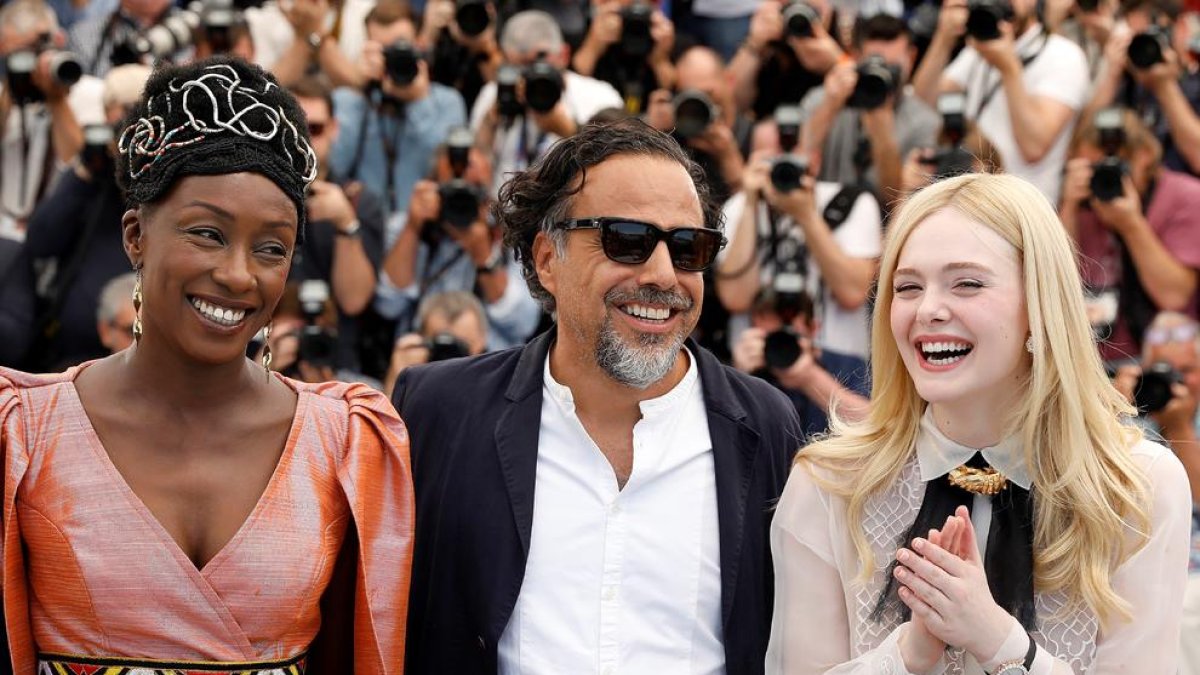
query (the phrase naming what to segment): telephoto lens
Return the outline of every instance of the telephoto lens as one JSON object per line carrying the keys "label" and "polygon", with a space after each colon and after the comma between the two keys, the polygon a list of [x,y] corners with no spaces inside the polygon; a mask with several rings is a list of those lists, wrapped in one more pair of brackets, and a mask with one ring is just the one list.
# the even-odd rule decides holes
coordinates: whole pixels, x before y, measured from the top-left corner
{"label": "telephoto lens", "polygon": [[802,0],[793,0],[782,7],[782,17],[786,34],[790,37],[803,38],[810,38],[814,36],[814,25],[820,22],[820,16],[816,9]]}
{"label": "telephoto lens", "polygon": [[488,0],[457,0],[455,20],[462,33],[471,37],[479,36],[489,27],[491,20],[488,8]]}
{"label": "telephoto lens", "polygon": [[618,43],[623,54],[632,59],[645,59],[653,49],[653,40],[651,34],[651,18],[653,9],[650,4],[641,0],[636,0],[631,4],[621,9],[620,15],[622,20],[621,36]]}
{"label": "telephoto lens", "polygon": [[1164,409],[1173,397],[1172,388],[1174,384],[1183,381],[1181,373],[1165,362],[1156,362],[1144,370],[1142,374],[1138,379],[1134,389],[1134,402],[1140,414],[1149,414],[1156,413]]}
{"label": "telephoto lens", "polygon": [[764,354],[764,359],[769,368],[783,370],[790,368],[804,353],[799,341],[799,335],[793,330],[789,328],[784,328],[770,333],[765,337]]}
{"label": "telephoto lens", "polygon": [[461,178],[455,178],[439,185],[439,195],[441,203],[441,209],[438,220],[460,230],[466,229],[479,218],[479,212],[481,197],[478,189]]}
{"label": "telephoto lens", "polygon": [[774,159],[770,171],[770,180],[775,190],[781,193],[786,193],[798,189],[802,186],[804,177],[808,174],[809,165],[806,157],[794,154],[784,154]]}
{"label": "telephoto lens", "polygon": [[554,66],[543,60],[539,60],[529,66],[524,75],[525,89],[525,100],[529,108],[539,113],[547,113],[554,109],[561,98],[564,87],[564,81],[562,75]]}
{"label": "telephoto lens", "polygon": [[520,69],[516,66],[505,64],[498,69],[496,77],[497,91],[497,103],[499,115],[510,118],[520,115],[524,112],[524,107],[517,94],[517,86],[522,77]]}
{"label": "telephoto lens", "polygon": [[968,17],[966,25],[966,31],[969,36],[980,41],[994,40],[1001,36],[1000,25],[1001,21],[1013,21],[1014,13],[1011,4],[1008,0],[968,0]]}
{"label": "telephoto lens", "polygon": [[400,40],[384,49],[385,66],[388,78],[398,86],[407,86],[415,80],[419,71],[419,55],[414,45],[406,40]]}
{"label": "telephoto lens", "polygon": [[1128,59],[1133,66],[1143,70],[1165,61],[1165,54],[1169,47],[1169,39],[1166,33],[1160,28],[1153,26],[1132,37],[1127,50]]}
{"label": "telephoto lens", "polygon": [[433,362],[469,356],[469,349],[465,343],[450,333],[437,333],[427,341],[426,346],[429,350],[429,362]]}
{"label": "telephoto lens", "polygon": [[1090,189],[1094,197],[1103,202],[1110,202],[1122,196],[1124,192],[1123,178],[1127,173],[1127,165],[1119,157],[1109,156],[1092,165],[1093,172],[1090,182]]}
{"label": "telephoto lens", "polygon": [[848,107],[867,110],[873,110],[883,105],[889,96],[898,91],[900,83],[900,71],[899,67],[889,63],[881,56],[871,55],[862,60],[857,67],[858,76],[854,90],[847,102]]}
{"label": "telephoto lens", "polygon": [[701,135],[719,116],[719,110],[713,102],[704,92],[695,89],[681,91],[674,99],[676,133],[681,137],[686,139]]}

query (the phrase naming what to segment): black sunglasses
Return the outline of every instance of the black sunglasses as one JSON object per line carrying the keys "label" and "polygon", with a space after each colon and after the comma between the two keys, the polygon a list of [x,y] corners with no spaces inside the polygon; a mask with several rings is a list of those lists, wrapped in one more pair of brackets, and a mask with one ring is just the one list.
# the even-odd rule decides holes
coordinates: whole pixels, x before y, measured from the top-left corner
{"label": "black sunglasses", "polygon": [[660,241],[666,242],[672,263],[677,269],[693,272],[704,271],[712,265],[718,253],[728,243],[720,230],[705,228],[680,228],[665,230],[649,223],[622,218],[596,217],[562,221],[556,225],[564,230],[599,229],[602,248],[607,257],[615,262],[627,264],[640,264],[648,260]]}

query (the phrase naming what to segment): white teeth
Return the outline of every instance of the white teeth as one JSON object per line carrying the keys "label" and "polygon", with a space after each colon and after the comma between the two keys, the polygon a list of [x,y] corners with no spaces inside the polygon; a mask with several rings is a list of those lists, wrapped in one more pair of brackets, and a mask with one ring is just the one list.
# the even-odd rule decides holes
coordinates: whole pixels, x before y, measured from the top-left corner
{"label": "white teeth", "polygon": [[971,349],[971,344],[963,342],[936,342],[932,343],[922,343],[921,347],[922,351],[928,354],[952,351],[962,351]]}
{"label": "white teeth", "polygon": [[640,318],[654,320],[665,320],[669,318],[670,314],[670,310],[665,308],[653,308],[635,304],[624,306],[623,311],[633,316]]}
{"label": "white teeth", "polygon": [[245,316],[246,310],[241,309],[237,310],[218,307],[199,299],[192,299],[192,305],[207,318],[212,321],[219,324],[230,326],[240,323]]}

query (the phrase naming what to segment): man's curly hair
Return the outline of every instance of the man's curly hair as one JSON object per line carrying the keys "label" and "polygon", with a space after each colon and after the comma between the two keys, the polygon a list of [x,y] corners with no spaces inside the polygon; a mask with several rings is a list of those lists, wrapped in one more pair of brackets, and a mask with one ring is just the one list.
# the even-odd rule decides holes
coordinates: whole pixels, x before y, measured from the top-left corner
{"label": "man's curly hair", "polygon": [[159,67],[149,79],[138,104],[120,124],[116,175],[130,208],[163,200],[177,181],[186,175],[218,175],[245,172],[259,173],[275,183],[295,204],[298,217],[298,242],[304,234],[306,188],[317,174],[317,159],[310,142],[305,117],[295,98],[260,67],[233,57],[219,56],[184,65]]}
{"label": "man's curly hair", "polygon": [[534,266],[532,246],[538,232],[544,232],[562,256],[565,252],[565,232],[555,225],[567,219],[574,196],[581,191],[586,181],[588,169],[612,157],[620,155],[647,156],[676,162],[687,170],[692,179],[701,204],[704,228],[723,229],[722,212],[714,201],[702,170],[671,136],[655,129],[634,117],[605,124],[589,124],[573,136],[558,141],[529,169],[516,174],[501,187],[498,198],[491,208],[492,219],[503,228],[504,243],[514,252],[522,267],[522,272],[531,294],[548,314],[556,311],[555,299],[541,284]]}

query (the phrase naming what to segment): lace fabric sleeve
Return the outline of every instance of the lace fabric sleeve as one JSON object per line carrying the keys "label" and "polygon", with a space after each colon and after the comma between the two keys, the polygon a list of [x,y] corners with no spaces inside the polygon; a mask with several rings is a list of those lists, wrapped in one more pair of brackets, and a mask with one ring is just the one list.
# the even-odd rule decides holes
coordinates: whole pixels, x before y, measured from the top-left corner
{"label": "lace fabric sleeve", "polygon": [[[845,536],[845,522],[840,523],[830,496],[819,488],[805,468],[794,466],[772,523],[770,538],[775,571],[775,602],[766,666],[767,675],[908,675],[897,643],[907,624],[895,628],[880,644],[858,655],[851,654],[851,616],[847,609],[846,579],[853,579],[857,569],[842,569],[839,565],[835,538]],[[943,659],[928,673],[935,675],[945,672],[946,664]]]}

